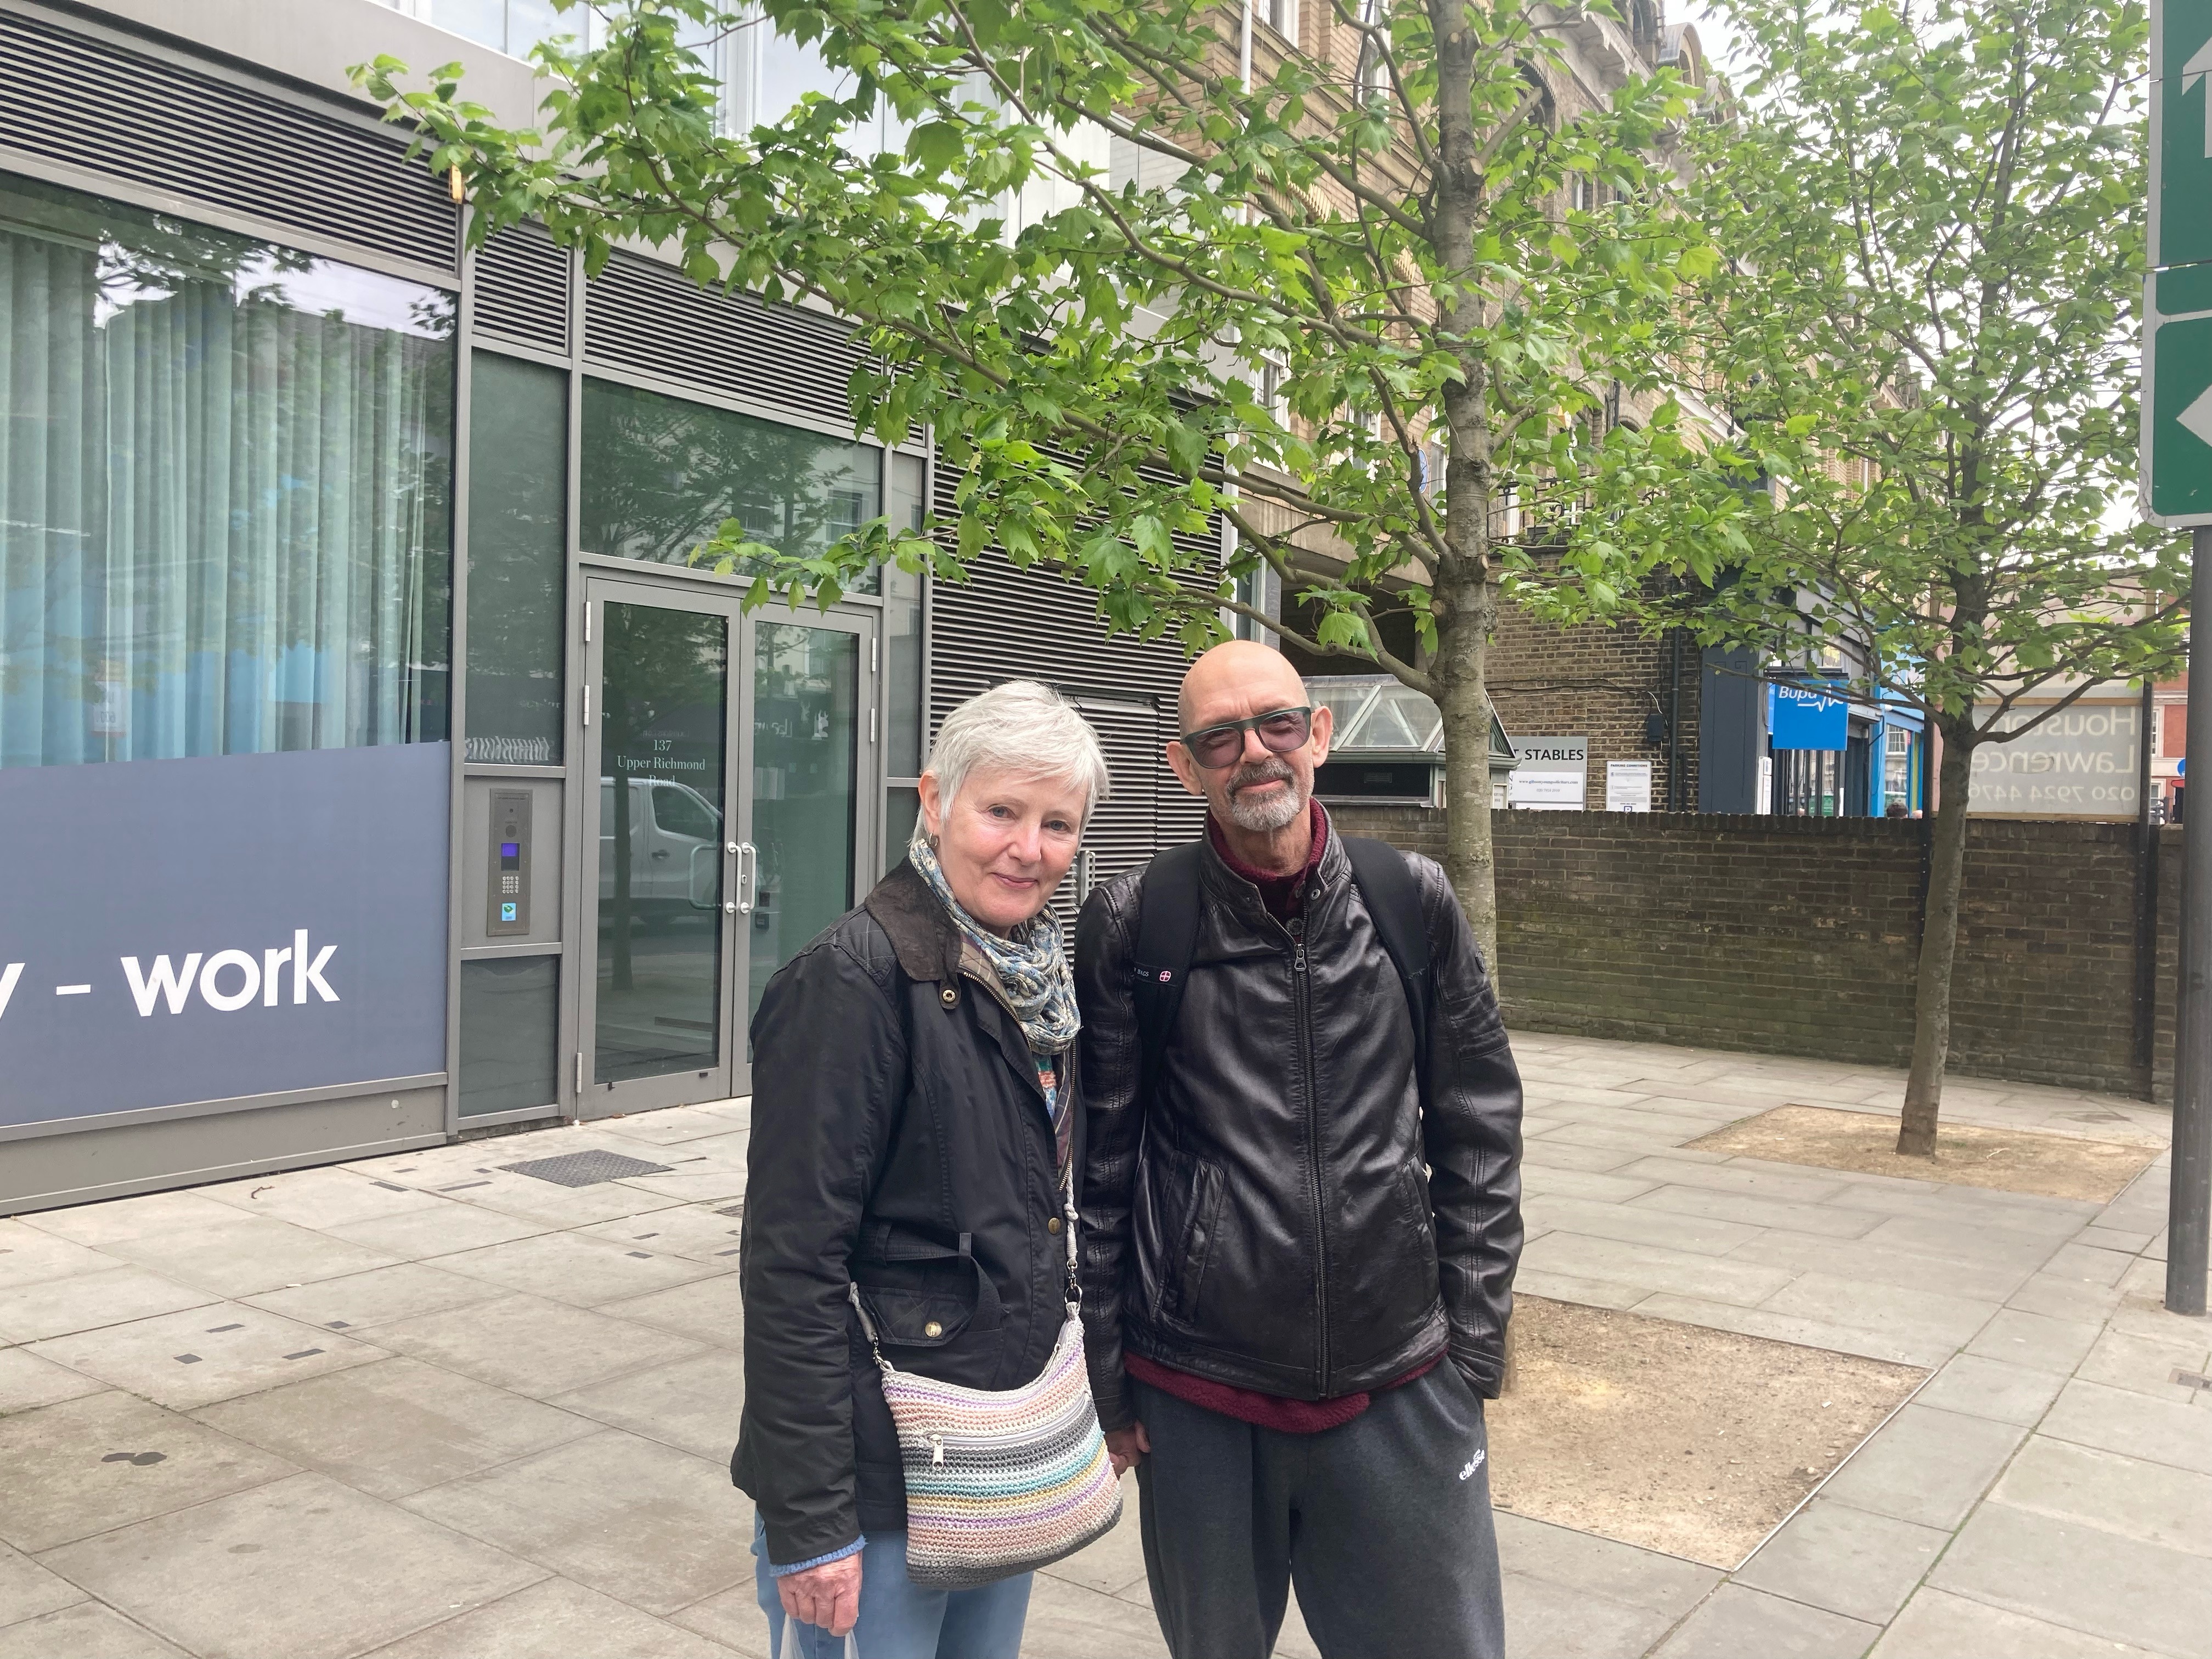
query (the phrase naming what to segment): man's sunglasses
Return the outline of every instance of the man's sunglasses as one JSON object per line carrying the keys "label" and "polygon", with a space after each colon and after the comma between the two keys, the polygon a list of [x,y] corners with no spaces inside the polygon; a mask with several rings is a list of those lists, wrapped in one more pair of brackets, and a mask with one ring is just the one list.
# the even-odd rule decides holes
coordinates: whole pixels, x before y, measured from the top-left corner
{"label": "man's sunglasses", "polygon": [[1222,723],[1179,736],[1179,739],[1200,767],[1216,770],[1236,764],[1244,750],[1243,733],[1255,731],[1267,750],[1280,755],[1302,748],[1310,735],[1313,709],[1310,705],[1271,711],[1249,719]]}

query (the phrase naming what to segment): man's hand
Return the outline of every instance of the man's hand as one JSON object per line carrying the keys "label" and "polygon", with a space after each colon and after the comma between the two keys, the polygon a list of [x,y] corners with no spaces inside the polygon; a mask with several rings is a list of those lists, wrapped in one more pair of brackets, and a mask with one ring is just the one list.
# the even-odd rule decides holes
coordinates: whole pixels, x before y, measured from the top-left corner
{"label": "man's hand", "polygon": [[850,1632],[856,1623],[862,1576],[862,1557],[860,1553],[775,1579],[786,1616],[828,1630],[835,1637],[842,1638]]}
{"label": "man's hand", "polygon": [[1104,1437],[1115,1478],[1136,1465],[1152,1450],[1146,1431],[1140,1420],[1125,1429],[1106,1431]]}

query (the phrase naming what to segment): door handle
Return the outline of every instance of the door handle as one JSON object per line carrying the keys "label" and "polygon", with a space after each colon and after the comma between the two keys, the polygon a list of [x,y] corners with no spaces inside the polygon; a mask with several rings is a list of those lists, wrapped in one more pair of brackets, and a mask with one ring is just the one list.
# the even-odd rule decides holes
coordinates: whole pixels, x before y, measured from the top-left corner
{"label": "door handle", "polygon": [[734,843],[738,858],[736,910],[740,914],[750,915],[756,903],[758,874],[758,849],[750,842]]}
{"label": "door handle", "polygon": [[652,859],[658,860],[665,860],[669,855],[666,849],[662,848],[654,850],[651,854]]}

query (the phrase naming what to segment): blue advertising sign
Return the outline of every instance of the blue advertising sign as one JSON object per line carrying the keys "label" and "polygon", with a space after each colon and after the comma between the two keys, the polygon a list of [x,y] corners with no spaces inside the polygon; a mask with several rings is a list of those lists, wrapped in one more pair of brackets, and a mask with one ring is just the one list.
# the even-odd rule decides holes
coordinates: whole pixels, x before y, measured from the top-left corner
{"label": "blue advertising sign", "polygon": [[156,1107],[438,1073],[445,1068],[448,744],[426,744],[0,770],[0,1127],[40,1123]]}
{"label": "blue advertising sign", "polygon": [[1818,690],[1796,686],[1770,686],[1770,729],[1773,750],[1842,750],[1848,746],[1848,714],[1844,701]]}

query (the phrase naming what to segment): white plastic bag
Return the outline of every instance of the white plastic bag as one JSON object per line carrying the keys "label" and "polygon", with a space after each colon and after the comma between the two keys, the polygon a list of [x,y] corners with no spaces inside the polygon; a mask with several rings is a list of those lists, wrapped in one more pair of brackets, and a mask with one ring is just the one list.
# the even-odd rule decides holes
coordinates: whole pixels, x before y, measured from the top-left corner
{"label": "white plastic bag", "polygon": [[[786,1613],[783,1622],[783,1632],[778,1659],[806,1659],[800,1648],[797,1631],[800,1621]],[[844,1638],[843,1659],[860,1659],[855,1635],[849,1632]]]}

